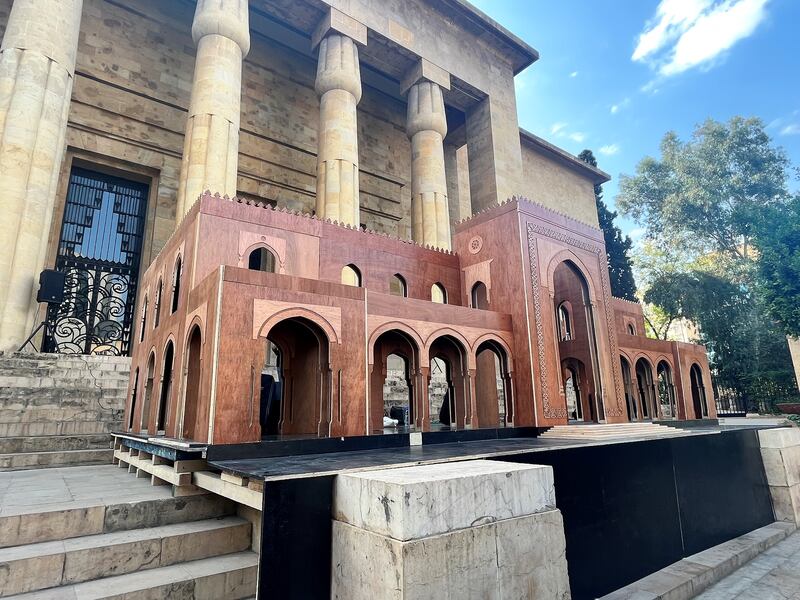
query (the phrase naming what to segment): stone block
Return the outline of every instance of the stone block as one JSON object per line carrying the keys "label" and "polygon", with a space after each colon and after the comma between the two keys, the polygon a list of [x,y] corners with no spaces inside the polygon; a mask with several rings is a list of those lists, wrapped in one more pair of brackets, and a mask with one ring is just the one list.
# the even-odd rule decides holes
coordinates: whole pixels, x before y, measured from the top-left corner
{"label": "stone block", "polygon": [[770,486],[770,493],[772,501],[775,518],[779,521],[784,521],[800,525],[800,484],[792,486]]}
{"label": "stone block", "polygon": [[560,600],[570,598],[562,522],[559,510],[549,511],[461,529],[444,534],[406,541],[397,540],[337,521],[333,523],[332,570],[332,598],[353,600],[370,599],[431,600],[446,597],[470,600],[504,599]]}
{"label": "stone block", "polygon": [[4,516],[0,518],[0,547],[16,546],[87,535],[99,534],[103,532],[104,506],[92,506],[59,510],[52,510],[44,512]]}
{"label": "stone block", "polygon": [[759,440],[761,448],[784,448],[794,446],[800,446],[800,428],[775,428],[773,429],[766,429],[758,431]]}
{"label": "stone block", "polygon": [[431,62],[421,57],[415,64],[406,75],[401,83],[401,93],[405,94],[410,87],[422,79],[435,83],[445,90],[450,90],[450,74],[445,70]]}
{"label": "stone block", "polygon": [[383,470],[337,476],[334,486],[334,514],[336,520],[402,541],[440,534],[485,523],[527,515],[555,508],[555,494],[551,467],[481,460]]}
{"label": "stone block", "polygon": [[362,45],[367,45],[367,27],[363,24],[353,18],[334,8],[330,8],[316,29],[312,36],[312,48],[316,48],[324,37],[331,31],[339,33],[351,38],[356,42]]}

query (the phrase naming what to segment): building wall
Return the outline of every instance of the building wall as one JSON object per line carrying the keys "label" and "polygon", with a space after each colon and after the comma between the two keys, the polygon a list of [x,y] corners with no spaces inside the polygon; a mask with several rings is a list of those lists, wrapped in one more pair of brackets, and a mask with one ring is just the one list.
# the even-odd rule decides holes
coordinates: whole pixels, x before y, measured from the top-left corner
{"label": "building wall", "polygon": [[593,185],[591,181],[538,152],[534,148],[522,142],[522,184],[521,195],[552,210],[562,213],[593,227],[599,227]]}

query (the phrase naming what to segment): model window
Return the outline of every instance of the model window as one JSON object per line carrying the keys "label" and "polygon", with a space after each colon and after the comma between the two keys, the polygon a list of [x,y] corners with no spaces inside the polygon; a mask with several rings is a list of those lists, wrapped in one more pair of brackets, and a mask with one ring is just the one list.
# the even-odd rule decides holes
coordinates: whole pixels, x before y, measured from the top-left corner
{"label": "model window", "polygon": [[568,341],[572,339],[572,328],[570,312],[567,306],[563,302],[558,308],[558,320],[560,337],[561,341]]}
{"label": "model window", "polygon": [[145,333],[147,315],[148,305],[148,298],[145,294],[143,302],[140,331],[140,342],[143,341]]}
{"label": "model window", "polygon": [[161,305],[163,286],[163,282],[160,278],[159,280],[156,291],[154,313],[154,322],[153,326],[154,328],[158,327],[160,320],[160,315]]}
{"label": "model window", "polygon": [[251,270],[274,273],[276,264],[275,255],[265,248],[261,247],[262,248],[257,248],[251,252],[248,258],[248,268]]}
{"label": "model window", "polygon": [[395,274],[390,278],[389,285],[389,294],[402,297],[407,297],[407,288],[406,283],[403,277],[399,274]]}
{"label": "model window", "polygon": [[628,324],[627,326],[628,334],[632,335],[636,335],[635,328],[633,324]]}
{"label": "model window", "polygon": [[445,288],[439,283],[434,283],[431,288],[431,301],[435,303],[447,304],[447,294]]}
{"label": "model window", "polygon": [[486,286],[483,282],[479,282],[475,283],[472,289],[471,294],[472,307],[478,309],[488,309],[488,291]]}
{"label": "model window", "polygon": [[176,312],[178,308],[180,293],[181,278],[182,262],[180,257],[176,260],[173,276],[173,284],[171,308],[171,313]]}
{"label": "model window", "polygon": [[361,274],[357,267],[351,264],[343,267],[341,274],[341,284],[357,287],[361,287],[362,283]]}

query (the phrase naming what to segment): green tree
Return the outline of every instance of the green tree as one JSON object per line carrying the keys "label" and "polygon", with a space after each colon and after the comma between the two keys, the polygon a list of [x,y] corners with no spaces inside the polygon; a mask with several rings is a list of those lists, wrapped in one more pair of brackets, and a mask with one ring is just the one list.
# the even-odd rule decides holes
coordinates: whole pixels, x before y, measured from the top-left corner
{"label": "green tree", "polygon": [[800,336],[800,194],[796,194],[786,207],[771,207],[763,211],[759,225],[755,231],[754,241],[757,251],[756,262],[760,291],[765,303],[768,314],[780,323],[785,333],[794,336]]}
{"label": "green tree", "polygon": [[[633,274],[630,252],[632,245],[632,241],[629,236],[624,236],[621,230],[614,222],[618,212],[609,210],[603,199],[602,185],[594,185],[594,191],[599,222],[604,235],[610,283],[612,295],[632,301],[636,301],[636,286]],[[597,168],[597,162],[591,150],[586,149],[581,152],[578,157],[585,162]]]}
{"label": "green tree", "polygon": [[[645,239],[660,251],[681,256],[676,270],[652,270],[646,280],[644,298],[669,318],[687,318],[699,326],[701,341],[707,346],[711,363],[721,384],[739,390],[754,403],[765,400],[764,394],[775,395],[778,388],[794,379],[786,341],[773,319],[792,314],[791,293],[797,294],[797,271],[786,270],[786,259],[797,254],[786,246],[799,234],[789,223],[777,224],[787,217],[791,201],[787,185],[789,164],[782,149],[774,147],[760,120],[735,117],[725,124],[709,120],[697,127],[689,141],[683,142],[673,133],[666,134],[661,144],[661,157],[642,159],[633,177],[621,177],[617,207],[646,227]],[[776,283],[774,273],[780,269],[786,276]]]}

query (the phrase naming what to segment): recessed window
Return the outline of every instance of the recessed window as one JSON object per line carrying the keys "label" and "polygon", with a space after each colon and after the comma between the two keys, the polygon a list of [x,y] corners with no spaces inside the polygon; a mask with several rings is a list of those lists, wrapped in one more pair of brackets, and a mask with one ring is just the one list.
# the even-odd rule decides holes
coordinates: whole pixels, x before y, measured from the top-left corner
{"label": "recessed window", "polygon": [[636,335],[636,333],[635,328],[633,324],[628,324],[627,326],[628,334],[631,335]]}
{"label": "recessed window", "polygon": [[572,329],[571,318],[569,309],[564,302],[558,306],[558,316],[559,332],[561,341],[568,341],[572,339]]}
{"label": "recessed window", "polygon": [[253,250],[248,257],[248,268],[251,270],[274,273],[276,262],[275,255],[266,248],[261,247]]}
{"label": "recessed window", "polygon": [[163,281],[159,279],[156,291],[154,313],[154,322],[153,326],[154,328],[158,327],[160,320],[160,314],[162,297],[163,287]]}
{"label": "recessed window", "polygon": [[407,286],[405,281],[403,277],[399,274],[395,274],[390,278],[389,285],[389,294],[402,297],[407,297]]}
{"label": "recessed window", "polygon": [[486,285],[481,281],[475,283],[472,289],[471,294],[472,307],[478,309],[488,309],[488,291]]}
{"label": "recessed window", "polygon": [[342,268],[341,277],[341,284],[357,287],[361,287],[362,283],[361,274],[357,267],[351,264]]}
{"label": "recessed window", "polygon": [[180,293],[181,278],[182,262],[180,257],[177,258],[173,274],[173,287],[172,292],[171,313],[176,312],[178,308]]}
{"label": "recessed window", "polygon": [[140,330],[140,343],[144,338],[147,319],[148,301],[147,294],[145,295],[143,301]]}
{"label": "recessed window", "polygon": [[434,283],[431,288],[431,301],[435,303],[447,304],[447,294],[445,288],[439,283]]}

